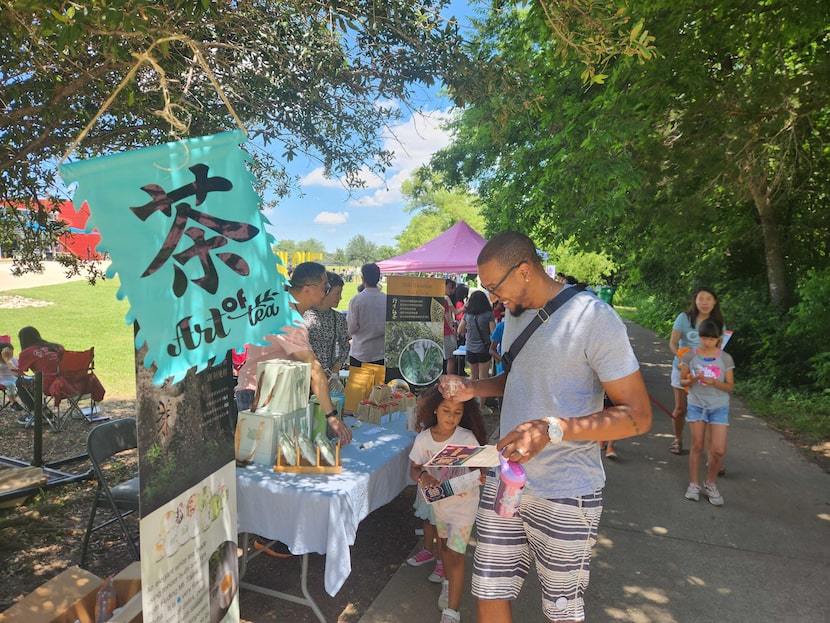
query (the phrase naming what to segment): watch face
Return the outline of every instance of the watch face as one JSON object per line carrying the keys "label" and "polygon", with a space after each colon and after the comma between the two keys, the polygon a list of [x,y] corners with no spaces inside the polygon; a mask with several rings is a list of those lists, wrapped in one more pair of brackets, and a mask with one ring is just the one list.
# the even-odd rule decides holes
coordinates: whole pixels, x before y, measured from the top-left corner
{"label": "watch face", "polygon": [[563,432],[557,420],[552,419],[549,420],[548,435],[551,442],[554,443],[561,441],[563,436]]}

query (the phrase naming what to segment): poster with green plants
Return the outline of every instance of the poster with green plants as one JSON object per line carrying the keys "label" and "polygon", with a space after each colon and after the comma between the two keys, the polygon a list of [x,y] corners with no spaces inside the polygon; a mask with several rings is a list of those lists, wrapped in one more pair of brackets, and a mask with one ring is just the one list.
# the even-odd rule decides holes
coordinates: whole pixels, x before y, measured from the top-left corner
{"label": "poster with green plants", "polygon": [[387,378],[401,377],[411,385],[419,387],[431,384],[441,375],[443,367],[443,327],[445,280],[440,278],[429,278],[390,276],[387,280],[387,311],[385,344],[387,368]]}

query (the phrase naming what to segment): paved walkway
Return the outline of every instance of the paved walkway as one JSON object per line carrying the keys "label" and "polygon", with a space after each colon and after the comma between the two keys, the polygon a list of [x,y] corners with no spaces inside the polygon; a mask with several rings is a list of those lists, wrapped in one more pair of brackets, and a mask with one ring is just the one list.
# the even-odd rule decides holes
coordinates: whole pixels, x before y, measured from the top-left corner
{"label": "paved walkway", "polygon": [[12,264],[12,260],[0,260],[0,291],[12,290],[64,283],[68,281],[73,281],[82,280],[86,278],[82,275],[67,278],[65,274],[65,269],[57,261],[43,261],[43,271],[40,273],[29,273],[19,277],[16,277],[11,274]]}
{"label": "paved walkway", "polygon": [[[782,622],[825,623],[830,617],[830,476],[801,456],[787,441],[751,414],[739,400],[732,401],[730,436],[725,463],[729,473],[718,483],[726,504],[721,508],[712,507],[703,495],[697,504],[682,497],[688,480],[688,454],[678,457],[667,452],[672,437],[670,417],[655,403],[653,428],[649,434],[615,444],[621,459],[606,463],[605,509],[592,565],[591,583],[586,598],[587,622],[686,623],[725,621],[732,623]],[[403,565],[363,616],[359,623],[437,623],[441,617],[436,604],[440,585],[428,583],[429,566],[414,568]],[[628,323],[629,332],[649,390],[655,401],[670,409],[674,400],[668,383],[671,356],[666,340],[641,327]],[[544,622],[537,581],[530,577],[514,607],[515,623]],[[462,622],[476,622],[475,604],[467,588],[462,604]],[[467,566],[469,588],[472,546]]]}

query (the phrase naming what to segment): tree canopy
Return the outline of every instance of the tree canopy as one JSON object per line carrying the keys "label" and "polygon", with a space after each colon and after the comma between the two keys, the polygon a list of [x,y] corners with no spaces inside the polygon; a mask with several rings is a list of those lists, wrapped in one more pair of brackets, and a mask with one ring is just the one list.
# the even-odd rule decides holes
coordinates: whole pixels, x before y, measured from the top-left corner
{"label": "tree canopy", "polygon": [[397,237],[399,253],[405,253],[422,245],[448,229],[460,221],[464,221],[477,232],[485,232],[486,222],[480,212],[477,197],[464,186],[448,187],[440,175],[433,173],[426,167],[420,167],[402,186],[402,193],[406,200],[404,212],[414,214],[405,228]]}
{"label": "tree canopy", "polygon": [[[526,232],[547,249],[569,239],[583,249],[609,253],[628,285],[660,299],[683,300],[694,284],[713,284],[736,302],[735,321],[747,330],[733,348],[768,350],[772,340],[751,316],[761,309],[769,322],[779,319],[810,287],[820,292],[830,270],[830,212],[827,208],[830,159],[830,14],[822,0],[719,0],[704,4],[690,0],[645,0],[630,3],[651,39],[649,56],[616,55],[604,65],[602,79],[586,85],[584,65],[563,54],[563,43],[535,3],[527,7],[506,6],[483,15],[467,52],[478,68],[474,74],[454,74],[448,89],[465,108],[454,126],[455,140],[431,161],[450,186],[465,183],[477,189],[490,234],[510,227]],[[817,347],[791,350],[785,361],[805,379],[803,363],[815,355]],[[789,337],[777,327],[774,332],[785,342]]]}
{"label": "tree canopy", "polygon": [[23,227],[13,221],[36,219],[45,227],[55,193],[56,165],[68,150],[78,157],[90,157],[228,129],[241,122],[254,144],[263,148],[255,153],[257,179],[278,194],[289,192],[292,184],[284,165],[301,151],[320,160],[327,173],[359,186],[358,171],[363,167],[382,172],[393,155],[382,147],[379,131],[396,120],[401,109],[377,104],[389,100],[408,104],[414,84],[443,80],[458,63],[458,24],[441,16],[446,0],[309,0],[157,3],[146,0],[94,0],[80,4],[57,1],[0,0],[0,25],[6,39],[0,66],[0,134],[3,138],[0,162],[0,202],[32,209],[0,221],[0,228],[18,228],[24,236],[20,250],[23,271],[39,260],[32,251],[61,233],[59,225],[51,229]]}

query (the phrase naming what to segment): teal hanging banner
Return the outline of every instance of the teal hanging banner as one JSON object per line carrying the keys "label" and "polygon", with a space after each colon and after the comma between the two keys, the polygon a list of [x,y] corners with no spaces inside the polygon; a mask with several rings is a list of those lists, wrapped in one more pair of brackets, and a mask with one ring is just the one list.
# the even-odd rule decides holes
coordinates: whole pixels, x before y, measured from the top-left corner
{"label": "teal hanging banner", "polygon": [[252,186],[254,178],[244,163],[250,158],[239,146],[246,140],[241,130],[206,136],[59,166],[60,174],[66,184],[79,183],[73,199],[76,207],[86,202],[91,210],[87,228],[98,228],[102,239],[96,250],[109,253],[112,262],[106,273],[111,278],[117,273],[121,282],[117,297],[130,300],[126,323],[137,322],[136,349],[146,343],[148,348],[143,365],[158,367],[153,382],[159,386],[170,376],[175,382],[183,378],[188,370],[202,371],[212,359],[222,360],[230,349],[241,349],[245,343],[266,344],[263,336],[277,332],[300,317],[289,305],[290,297],[284,289],[284,278],[277,269],[278,257],[272,252],[273,237],[264,230],[267,222],[259,209],[260,199]]}

